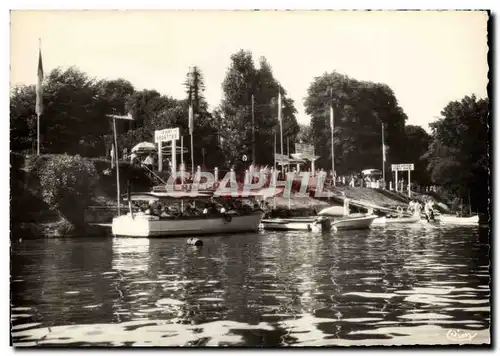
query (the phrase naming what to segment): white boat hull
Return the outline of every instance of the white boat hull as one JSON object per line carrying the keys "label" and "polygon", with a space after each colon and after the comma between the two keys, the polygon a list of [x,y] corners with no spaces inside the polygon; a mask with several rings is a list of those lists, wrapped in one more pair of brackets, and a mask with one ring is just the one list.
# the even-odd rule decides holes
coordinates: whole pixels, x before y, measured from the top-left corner
{"label": "white boat hull", "polygon": [[114,218],[112,224],[112,233],[116,236],[139,237],[165,237],[203,235],[223,233],[245,232],[258,231],[260,223],[265,213],[259,211],[246,215],[233,215],[229,218],[222,216],[217,217],[172,219],[160,219],[156,217],[148,215],[136,215],[134,218],[129,214]]}
{"label": "white boat hull", "polygon": [[459,217],[451,215],[438,215],[435,219],[441,223],[455,224],[459,224],[474,225],[479,224],[479,216],[477,215],[469,217]]}
{"label": "white boat hull", "polygon": [[315,223],[315,219],[266,219],[261,221],[261,225],[262,229],[267,230],[290,231],[304,231],[321,232],[321,223]]}
{"label": "white boat hull", "polygon": [[365,216],[350,216],[342,218],[332,221],[331,226],[333,228],[345,230],[366,229],[370,228],[371,224],[378,217],[375,215],[369,215]]}
{"label": "white boat hull", "polygon": [[373,223],[371,224],[376,225],[397,224],[401,224],[416,223],[420,221],[421,221],[420,214],[409,217],[393,218],[382,217],[374,219]]}

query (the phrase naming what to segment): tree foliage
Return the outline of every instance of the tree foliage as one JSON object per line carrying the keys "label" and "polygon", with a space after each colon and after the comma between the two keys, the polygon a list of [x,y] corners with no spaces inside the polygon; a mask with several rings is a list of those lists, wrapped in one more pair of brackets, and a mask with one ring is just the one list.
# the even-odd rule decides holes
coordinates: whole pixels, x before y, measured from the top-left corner
{"label": "tree foliage", "polygon": [[[133,90],[132,84],[122,79],[114,81],[98,81],[73,67],[66,70],[58,68],[49,73],[43,82],[44,90],[43,100],[44,104],[44,110],[40,120],[41,152],[77,154],[88,156],[103,155],[105,148],[104,136],[110,132],[111,126],[106,114],[121,113],[128,96]],[[11,132],[11,150],[33,150],[36,139],[35,86],[18,86],[13,89],[10,102],[11,110],[10,114]]]}
{"label": "tree foliage", "polygon": [[299,129],[295,116],[296,111],[293,100],[287,97],[287,92],[274,77],[270,66],[264,57],[260,58],[260,67],[256,69],[251,52],[241,50],[231,56],[231,64],[222,85],[223,97],[221,104],[214,116],[219,128],[219,134],[222,138],[223,146],[223,151],[227,159],[227,164],[241,164],[241,155],[251,156],[252,148],[254,141],[252,130],[252,94],[254,99],[254,121],[256,156],[256,163],[261,164],[272,164],[274,160],[274,138],[276,134],[276,151],[280,153],[280,135],[278,117],[278,94],[281,90],[282,102],[283,137],[285,150],[286,150],[286,138],[294,142]]}
{"label": "tree foliage", "polygon": [[385,134],[385,143],[389,148],[389,160],[399,161],[401,149],[404,145],[404,127],[407,117],[397,102],[394,93],[387,85],[360,81],[351,78],[336,72],[331,72],[315,78],[308,89],[308,94],[305,101],[306,113],[312,116],[311,123],[312,129],[315,140],[315,153],[321,157],[317,160],[319,166],[327,167],[331,166],[331,130],[329,117],[331,104],[334,112],[334,133],[335,167],[338,173],[353,173],[368,168],[382,167],[382,149],[381,132],[383,123]]}
{"label": "tree foliage", "polygon": [[477,99],[474,95],[465,96],[462,100],[450,102],[441,112],[442,118],[430,124],[433,134],[432,140],[424,157],[429,160],[428,167],[432,181],[436,184],[444,186],[457,193],[467,201],[469,193],[471,194],[473,208],[486,213],[489,199],[489,134],[488,129],[489,99]]}
{"label": "tree foliage", "polygon": [[[69,221],[81,221],[82,216],[77,216],[83,212],[90,202],[91,196],[89,192],[95,188],[98,180],[98,176],[93,163],[78,156],[60,155],[48,157],[38,169],[38,176],[40,183],[42,197],[51,209],[58,210],[66,212]],[[74,211],[74,215],[70,214]]]}
{"label": "tree foliage", "polygon": [[415,169],[411,174],[411,181],[423,186],[429,186],[431,183],[430,177],[427,170],[428,161],[425,155],[429,147],[431,137],[421,126],[407,125],[405,128],[405,148],[401,154],[400,157],[402,163],[414,163]]}

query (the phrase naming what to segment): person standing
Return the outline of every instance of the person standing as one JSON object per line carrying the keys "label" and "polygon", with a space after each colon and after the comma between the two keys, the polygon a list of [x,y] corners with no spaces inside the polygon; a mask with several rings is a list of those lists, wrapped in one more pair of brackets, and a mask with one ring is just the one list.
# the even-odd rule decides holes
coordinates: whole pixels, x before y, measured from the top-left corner
{"label": "person standing", "polygon": [[148,169],[152,171],[153,169],[153,164],[154,162],[153,157],[151,153],[149,153],[147,157],[144,159],[143,163]]}
{"label": "person standing", "polygon": [[111,169],[113,169],[115,164],[115,150],[114,145],[113,143],[110,151],[110,155]]}

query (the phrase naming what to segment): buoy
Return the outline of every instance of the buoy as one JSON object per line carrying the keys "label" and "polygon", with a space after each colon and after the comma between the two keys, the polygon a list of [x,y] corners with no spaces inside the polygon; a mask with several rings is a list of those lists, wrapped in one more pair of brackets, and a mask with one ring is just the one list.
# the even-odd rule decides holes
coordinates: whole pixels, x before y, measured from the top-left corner
{"label": "buoy", "polygon": [[191,238],[187,240],[187,244],[189,245],[198,246],[203,246],[203,241],[199,239],[195,238]]}

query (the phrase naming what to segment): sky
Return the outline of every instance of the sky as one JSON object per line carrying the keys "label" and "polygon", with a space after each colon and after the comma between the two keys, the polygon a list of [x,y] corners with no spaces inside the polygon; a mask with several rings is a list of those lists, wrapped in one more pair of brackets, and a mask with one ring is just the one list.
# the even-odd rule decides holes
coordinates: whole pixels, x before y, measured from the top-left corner
{"label": "sky", "polygon": [[10,84],[35,84],[40,39],[45,73],[57,67],[76,66],[91,76],[100,79],[124,78],[130,81],[136,89],[152,89],[179,99],[185,97],[183,83],[190,66],[197,65],[205,76],[206,98],[212,108],[220,103],[222,93],[221,84],[230,65],[230,55],[242,49],[251,51],[257,66],[259,56],[265,56],[272,67],[274,75],[295,102],[298,122],[306,125],[310,119],[302,105],[308,89],[314,78],[326,72],[336,71],[356,79],[385,83],[393,89],[399,104],[408,116],[407,124],[419,125],[428,130],[428,123],[436,120],[442,110],[450,101],[459,100],[466,95],[487,96],[488,73],[487,12],[389,11],[257,11],[131,10],[20,10],[11,12],[10,57]]}

